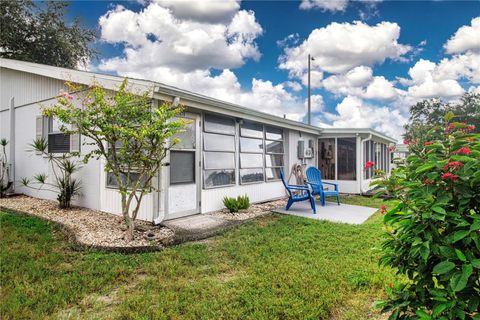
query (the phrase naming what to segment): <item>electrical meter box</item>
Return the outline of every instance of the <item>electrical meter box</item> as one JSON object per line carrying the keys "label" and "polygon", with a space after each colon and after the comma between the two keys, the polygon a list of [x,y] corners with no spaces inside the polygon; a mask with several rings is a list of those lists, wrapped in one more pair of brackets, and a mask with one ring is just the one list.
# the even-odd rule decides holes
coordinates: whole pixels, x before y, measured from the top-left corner
{"label": "electrical meter box", "polygon": [[300,159],[304,159],[313,158],[313,140],[309,140],[308,142],[308,146],[306,146],[305,140],[301,139],[299,141],[298,139],[297,150],[297,157]]}

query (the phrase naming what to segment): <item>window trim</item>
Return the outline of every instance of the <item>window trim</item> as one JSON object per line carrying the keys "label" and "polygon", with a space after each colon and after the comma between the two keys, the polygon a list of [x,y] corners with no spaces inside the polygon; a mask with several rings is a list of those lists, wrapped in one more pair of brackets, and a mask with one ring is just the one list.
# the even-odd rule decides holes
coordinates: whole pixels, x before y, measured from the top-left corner
{"label": "window trim", "polygon": [[[204,190],[220,188],[229,187],[237,185],[237,169],[239,161],[237,158],[238,150],[237,146],[238,142],[238,134],[237,123],[234,118],[222,115],[218,115],[213,113],[204,113],[202,118],[203,129],[201,133],[202,134],[201,141],[201,150],[202,154],[201,159],[202,164],[201,169],[201,183]],[[234,146],[233,150],[217,150],[213,151],[209,150],[206,150],[205,137],[205,133],[210,134],[222,135],[227,136],[233,137]],[[226,153],[233,154],[233,168],[206,168],[206,152],[213,153]],[[218,170],[233,171],[233,183],[224,185],[214,186],[207,186],[205,173],[208,171],[220,171]],[[208,122],[207,117],[212,116],[218,118],[223,118],[232,120],[233,124],[233,134],[228,133],[224,133],[208,130],[206,123]]]}

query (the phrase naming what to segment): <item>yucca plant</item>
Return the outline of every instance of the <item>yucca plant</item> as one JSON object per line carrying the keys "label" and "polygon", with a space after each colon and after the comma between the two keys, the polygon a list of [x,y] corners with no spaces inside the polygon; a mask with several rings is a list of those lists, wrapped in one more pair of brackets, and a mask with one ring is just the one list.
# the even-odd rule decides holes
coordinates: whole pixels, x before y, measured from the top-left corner
{"label": "yucca plant", "polygon": [[70,208],[72,199],[80,194],[81,185],[79,180],[73,177],[74,173],[80,169],[79,162],[75,160],[73,154],[67,153],[60,155],[55,155],[47,152],[47,142],[45,138],[36,138],[31,145],[32,150],[45,156],[51,167],[53,175],[52,179],[49,181],[48,176],[43,173],[37,174],[33,176],[33,181],[27,178],[22,178],[21,182],[24,186],[33,188],[39,190],[45,190],[56,193],[60,208]]}

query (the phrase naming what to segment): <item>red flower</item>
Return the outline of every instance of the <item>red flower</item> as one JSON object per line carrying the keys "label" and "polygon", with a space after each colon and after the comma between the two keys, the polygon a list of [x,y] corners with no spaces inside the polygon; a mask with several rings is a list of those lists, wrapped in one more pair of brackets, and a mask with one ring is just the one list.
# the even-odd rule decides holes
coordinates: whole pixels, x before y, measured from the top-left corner
{"label": "red flower", "polygon": [[426,185],[432,185],[436,182],[435,181],[427,178],[423,180],[423,184]]}
{"label": "red flower", "polygon": [[444,173],[441,178],[444,180],[451,180],[453,181],[458,179],[459,177],[458,175],[448,172],[446,173]]}
{"label": "red flower", "polygon": [[385,214],[387,212],[387,208],[386,205],[382,204],[380,207],[380,212],[381,214]]}
{"label": "red flower", "polygon": [[444,166],[444,170],[448,170],[446,169],[451,168],[457,169],[462,167],[465,165],[462,162],[458,161],[452,161],[448,163],[448,164]]}
{"label": "red flower", "polygon": [[424,144],[426,146],[431,145],[435,142],[430,141],[426,141]]}
{"label": "red flower", "polygon": [[365,171],[366,170],[374,166],[375,164],[375,163],[371,161],[367,161],[364,167]]}
{"label": "red flower", "polygon": [[467,147],[462,147],[455,152],[459,154],[463,154],[467,155],[470,154],[470,149]]}
{"label": "red flower", "polygon": [[396,149],[396,147],[394,146],[390,146],[387,148],[388,152],[394,152]]}
{"label": "red flower", "polygon": [[469,125],[465,128],[469,131],[473,131],[475,128],[475,126],[473,125]]}

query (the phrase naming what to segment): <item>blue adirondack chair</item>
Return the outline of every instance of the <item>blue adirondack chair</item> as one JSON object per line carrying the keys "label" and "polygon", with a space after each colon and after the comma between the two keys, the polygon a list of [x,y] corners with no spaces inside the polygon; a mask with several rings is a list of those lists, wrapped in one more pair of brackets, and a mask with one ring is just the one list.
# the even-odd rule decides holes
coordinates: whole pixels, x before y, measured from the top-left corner
{"label": "blue adirondack chair", "polygon": [[[309,167],[306,171],[307,178],[308,182],[307,183],[311,186],[312,190],[312,195],[320,195],[320,201],[322,206],[325,206],[325,198],[328,196],[336,196],[338,205],[340,205],[339,196],[338,184],[326,182],[323,182],[321,176],[321,171],[314,167]],[[331,190],[324,190],[323,185],[330,185],[334,186],[334,190],[330,191]]]}
{"label": "blue adirondack chair", "polygon": [[[303,201],[309,200],[312,209],[315,215],[316,213],[316,208],[314,198],[309,189],[307,185],[295,185],[287,184],[284,177],[283,170],[281,170],[280,175],[282,182],[288,193],[289,197],[286,207],[286,210],[289,210],[293,203]],[[301,191],[300,193],[296,194],[292,191]]]}

